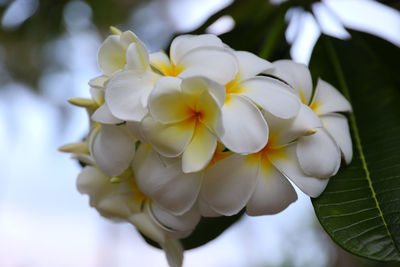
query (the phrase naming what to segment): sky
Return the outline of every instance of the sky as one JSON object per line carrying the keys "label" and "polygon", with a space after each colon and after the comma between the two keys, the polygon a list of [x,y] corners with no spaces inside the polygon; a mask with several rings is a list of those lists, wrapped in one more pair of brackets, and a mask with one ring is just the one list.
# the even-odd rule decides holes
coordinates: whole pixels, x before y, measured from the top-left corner
{"label": "sky", "polygon": [[[47,56],[52,57],[65,66],[64,70],[55,70],[49,65],[40,81],[40,93],[36,93],[22,84],[12,83],[1,85],[0,100],[0,266],[83,266],[87,267],[130,266],[167,266],[164,254],[159,250],[145,244],[134,228],[127,224],[115,224],[100,217],[95,210],[89,207],[87,196],[79,195],[74,184],[81,167],[66,154],[58,153],[57,148],[61,145],[79,140],[88,132],[88,120],[85,111],[67,104],[67,98],[89,96],[87,81],[100,73],[96,63],[96,52],[102,41],[100,36],[90,21],[91,10],[84,2],[75,1],[63,12],[68,31],[63,36],[47,45]],[[325,236],[315,229],[316,220],[309,198],[298,191],[299,200],[277,216],[245,217],[217,239],[202,247],[185,252],[184,266],[236,267],[247,266],[275,266],[284,262],[289,256],[294,262],[294,266],[325,266],[333,260]],[[316,24],[315,19],[299,10],[292,10],[287,19],[291,21],[286,37],[294,43],[291,54],[295,61],[308,63],[312,46],[322,31],[345,39],[347,34],[341,24],[375,33],[400,46],[400,16],[398,11],[389,10],[371,1],[362,0],[330,1],[323,2],[335,12],[329,13],[324,6],[316,6],[322,16],[317,18],[322,28]],[[203,22],[208,15],[229,4],[229,0],[212,1],[171,0],[167,6],[169,24],[164,23],[158,3],[148,3],[131,16],[130,25],[152,50],[156,51],[165,45],[173,31],[186,31],[194,28]],[[210,32],[221,33],[233,26],[233,20],[226,18],[211,27]],[[150,23],[143,23],[143,17],[154,16]]]}

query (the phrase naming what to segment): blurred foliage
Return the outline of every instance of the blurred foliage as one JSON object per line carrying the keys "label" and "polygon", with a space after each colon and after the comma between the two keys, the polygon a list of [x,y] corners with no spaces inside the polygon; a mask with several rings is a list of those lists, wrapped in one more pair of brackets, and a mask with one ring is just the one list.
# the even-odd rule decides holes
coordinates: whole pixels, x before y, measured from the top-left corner
{"label": "blurred foliage", "polygon": [[[26,83],[36,90],[38,87],[38,82],[46,65],[46,61],[42,50],[46,43],[58,37],[66,31],[64,19],[64,10],[66,6],[75,1],[67,0],[41,0],[35,13],[15,29],[8,29],[0,28],[0,45],[3,50],[2,53],[4,65],[14,80]],[[144,0],[116,0],[112,1],[104,0],[86,0],[85,2],[92,8],[92,21],[100,32],[105,36],[108,32],[109,26],[123,24],[126,20],[132,14],[132,10],[140,4]],[[10,1],[5,5],[0,7],[0,17],[2,18],[6,11],[15,1]]]}

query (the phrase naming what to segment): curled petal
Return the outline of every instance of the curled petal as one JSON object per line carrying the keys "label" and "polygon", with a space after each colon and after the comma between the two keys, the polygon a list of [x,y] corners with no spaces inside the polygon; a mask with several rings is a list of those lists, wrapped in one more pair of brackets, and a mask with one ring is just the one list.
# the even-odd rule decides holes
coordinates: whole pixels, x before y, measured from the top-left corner
{"label": "curled petal", "polygon": [[310,106],[318,115],[322,115],[333,112],[348,112],[352,111],[351,105],[347,99],[335,88],[331,85],[319,78],[318,82],[313,100]]}
{"label": "curled petal", "polygon": [[206,171],[201,192],[201,198],[208,203],[211,209],[222,215],[230,216],[236,214],[245,207],[253,192],[257,183],[257,179],[259,168],[259,162],[252,162],[245,156],[234,154],[214,164]]}
{"label": "curled petal", "polygon": [[133,138],[124,127],[120,126],[102,124],[101,126],[101,130],[97,130],[91,137],[89,141],[91,154],[95,160],[100,170],[110,177],[116,176],[122,173],[130,164],[133,158],[135,151],[135,141]]}
{"label": "curled petal", "polygon": [[227,49],[216,47],[201,47],[196,49],[192,50],[185,54],[180,61],[176,63],[179,66],[183,66],[184,68],[183,72],[179,74],[179,77],[186,78],[196,76],[203,76],[210,79],[215,81],[221,84],[225,84],[229,82],[234,79],[238,70],[237,60],[232,52]]}
{"label": "curled petal", "polygon": [[194,132],[195,126],[195,121],[190,119],[185,121],[173,124],[163,124],[154,120],[152,117],[149,116],[144,118],[141,124],[142,132],[146,140],[151,144],[152,144],[154,149],[161,154],[166,157],[175,157],[180,155],[184,150],[192,138]]}
{"label": "curled petal", "polygon": [[201,123],[197,123],[192,139],[186,148],[182,156],[182,168],[185,173],[197,172],[205,168],[210,161],[213,155],[217,145],[217,139],[208,129],[208,128]]}
{"label": "curled petal", "polygon": [[348,165],[351,161],[353,156],[352,142],[348,122],[346,117],[340,114],[334,113],[330,114],[321,116],[324,126],[326,130],[331,136],[339,147],[341,151],[345,161]]}
{"label": "curled petal", "polygon": [[262,149],[268,143],[268,126],[259,109],[254,104],[244,97],[237,95],[230,95],[230,101],[222,107],[222,119],[224,131],[224,134],[221,138],[221,140],[227,148],[234,152],[247,154],[256,152]]}
{"label": "curled petal", "polygon": [[270,166],[267,170],[263,170],[259,172],[257,184],[253,193],[247,205],[246,212],[249,215],[254,216],[263,215],[274,214],[278,213],[286,208],[293,202],[297,200],[297,195],[295,191],[289,181],[274,167]]}
{"label": "curled petal", "polygon": [[222,47],[223,45],[222,41],[216,36],[211,34],[203,34],[201,35],[182,35],[177,37],[172,41],[170,51],[170,56],[172,60],[175,64],[181,60],[188,52],[194,49],[201,47]]}
{"label": "curled petal", "polygon": [[310,72],[306,65],[302,64],[289,60],[280,60],[273,62],[274,67],[276,68],[271,71],[267,72],[279,78],[288,83],[291,87],[295,89],[303,103],[307,105],[309,104],[311,99],[312,93],[312,81]]}
{"label": "curled petal", "polygon": [[257,77],[244,81],[241,85],[244,91],[244,92],[240,94],[249,98],[265,110],[276,116],[280,118],[287,119],[292,118],[296,116],[300,108],[300,102],[297,96],[290,92],[290,88],[285,84],[275,79],[267,77]]}
{"label": "curled petal", "polygon": [[318,129],[316,133],[312,135],[308,136],[302,137],[298,140],[296,153],[301,167],[305,174],[315,177],[322,178],[328,178],[336,174],[340,166],[341,157],[339,149],[337,145],[332,139],[325,131],[324,129]]}
{"label": "curled petal", "polygon": [[146,194],[161,206],[176,215],[181,215],[189,210],[195,202],[200,189],[201,181],[201,173],[189,174],[183,174],[180,160],[176,160],[173,164],[166,166],[159,156],[149,145],[141,144],[138,149],[133,164],[136,179],[138,186],[144,194]]}
{"label": "curled petal", "polygon": [[238,71],[239,76],[239,80],[245,80],[253,77],[265,71],[271,69],[272,71],[273,66],[271,63],[249,52],[245,51],[236,51],[235,54],[238,60],[239,72]]}
{"label": "curled petal", "polygon": [[315,198],[319,196],[323,192],[326,187],[328,183],[329,179],[320,179],[305,175],[300,166],[297,159],[296,152],[296,145],[291,145],[281,149],[287,154],[287,157],[275,157],[269,158],[281,173],[282,173],[295,184],[298,188],[311,197]]}

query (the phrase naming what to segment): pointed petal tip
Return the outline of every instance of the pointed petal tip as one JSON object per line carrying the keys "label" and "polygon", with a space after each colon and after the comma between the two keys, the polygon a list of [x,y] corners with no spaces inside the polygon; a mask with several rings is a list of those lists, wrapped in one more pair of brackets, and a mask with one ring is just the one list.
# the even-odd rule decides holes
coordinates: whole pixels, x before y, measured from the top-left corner
{"label": "pointed petal tip", "polygon": [[85,142],[79,142],[75,143],[72,143],[64,145],[58,148],[58,151],[63,152],[70,153],[85,154],[89,153],[89,148],[87,143]]}
{"label": "pointed petal tip", "polygon": [[111,33],[112,34],[117,35],[121,35],[122,33],[123,32],[116,27],[112,26],[110,26],[109,29]]}

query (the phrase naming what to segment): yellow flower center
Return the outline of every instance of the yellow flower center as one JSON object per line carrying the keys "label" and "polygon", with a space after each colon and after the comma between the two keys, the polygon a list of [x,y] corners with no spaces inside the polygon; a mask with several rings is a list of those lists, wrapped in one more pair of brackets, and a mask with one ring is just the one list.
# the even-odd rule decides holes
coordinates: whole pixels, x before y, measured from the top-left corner
{"label": "yellow flower center", "polygon": [[242,86],[239,81],[239,74],[237,74],[235,78],[231,81],[225,85],[226,95],[225,104],[228,104],[231,100],[231,94],[239,94],[243,92],[244,91]]}

